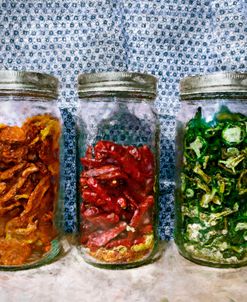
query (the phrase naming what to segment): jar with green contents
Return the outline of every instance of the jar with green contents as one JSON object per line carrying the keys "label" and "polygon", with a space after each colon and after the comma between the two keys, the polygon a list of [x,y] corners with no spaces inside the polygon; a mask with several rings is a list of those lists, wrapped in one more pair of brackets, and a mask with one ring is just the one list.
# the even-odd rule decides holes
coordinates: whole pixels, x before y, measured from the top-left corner
{"label": "jar with green contents", "polygon": [[176,200],[175,204],[176,214],[175,240],[181,254],[188,259],[200,264],[217,267],[239,267],[247,264],[247,73],[215,73],[207,75],[187,77],[181,81],[180,89],[182,106],[177,118],[177,132],[176,141],[177,157]]}
{"label": "jar with green contents", "polygon": [[110,72],[108,73],[85,74],[79,75],[79,85],[78,89],[80,100],[77,114],[78,144],[78,193],[80,200],[80,235],[78,246],[86,261],[96,266],[110,268],[127,268],[140,265],[154,260],[157,248],[157,216],[158,158],[159,151],[158,130],[158,121],[153,106],[156,93],[156,78],[150,75],[124,72]]}

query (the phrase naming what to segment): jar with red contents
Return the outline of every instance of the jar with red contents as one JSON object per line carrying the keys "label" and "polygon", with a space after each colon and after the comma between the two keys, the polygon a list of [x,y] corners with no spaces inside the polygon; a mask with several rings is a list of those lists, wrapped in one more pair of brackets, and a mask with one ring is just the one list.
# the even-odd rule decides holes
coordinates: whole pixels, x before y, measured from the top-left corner
{"label": "jar with red contents", "polygon": [[85,261],[96,266],[108,268],[126,268],[138,266],[152,261],[156,258],[158,242],[157,233],[157,217],[158,171],[159,142],[158,121],[153,106],[156,93],[156,78],[146,74],[122,72],[109,72],[105,73],[84,74],[80,75],[78,83],[79,101],[77,116],[78,140],[78,194],[80,198],[80,224],[79,249]]}

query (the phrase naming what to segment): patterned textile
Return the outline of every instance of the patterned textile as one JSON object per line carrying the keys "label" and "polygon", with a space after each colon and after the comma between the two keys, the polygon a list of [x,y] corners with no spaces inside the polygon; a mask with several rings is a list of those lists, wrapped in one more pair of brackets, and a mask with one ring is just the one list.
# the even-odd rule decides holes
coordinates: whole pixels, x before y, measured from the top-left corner
{"label": "patterned textile", "polygon": [[65,195],[65,227],[68,232],[76,230],[75,183],[75,133],[72,118],[77,104],[76,84],[78,74],[85,72],[114,71],[125,70],[152,73],[159,78],[159,94],[156,101],[156,107],[161,123],[161,191],[160,234],[162,239],[170,239],[173,230],[174,152],[174,133],[175,117],[179,108],[178,85],[180,78],[186,75],[223,70],[246,71],[247,45],[247,0],[226,1],[214,0],[101,0],[69,1],[65,0],[55,1],[21,0],[1,0],[0,5],[0,69],[32,70],[54,74],[61,82],[61,92],[59,102],[65,122],[65,146],[67,154],[65,165],[66,170],[65,175],[66,184]]}

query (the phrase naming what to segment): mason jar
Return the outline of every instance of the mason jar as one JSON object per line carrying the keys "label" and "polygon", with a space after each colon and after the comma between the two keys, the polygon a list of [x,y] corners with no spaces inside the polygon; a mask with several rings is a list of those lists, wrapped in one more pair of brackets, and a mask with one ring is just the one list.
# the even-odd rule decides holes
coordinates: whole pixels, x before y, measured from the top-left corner
{"label": "mason jar", "polygon": [[159,144],[158,139],[159,135],[157,118],[153,106],[156,93],[156,78],[146,74],[122,72],[111,72],[105,73],[83,74],[79,76],[79,103],[77,117],[78,139],[78,168],[79,172],[78,189],[80,204],[80,235],[78,247],[85,260],[94,265],[109,268],[126,268],[140,265],[152,261],[155,257],[158,243],[157,232],[157,216],[158,172]]}
{"label": "mason jar", "polygon": [[50,261],[58,254],[60,249],[59,238],[60,213],[61,209],[58,203],[59,191],[59,179],[60,171],[59,167],[61,124],[60,114],[56,104],[58,85],[57,79],[49,75],[40,73],[9,71],[1,70],[0,75],[0,269],[14,270],[28,268],[44,264]]}
{"label": "mason jar", "polygon": [[247,102],[247,73],[216,73],[200,76],[194,76],[183,79],[180,86],[181,100],[181,109],[177,118],[177,143],[176,147],[177,161],[176,194],[176,221],[175,240],[181,254],[188,259],[200,264],[217,267],[238,267],[247,264]]}

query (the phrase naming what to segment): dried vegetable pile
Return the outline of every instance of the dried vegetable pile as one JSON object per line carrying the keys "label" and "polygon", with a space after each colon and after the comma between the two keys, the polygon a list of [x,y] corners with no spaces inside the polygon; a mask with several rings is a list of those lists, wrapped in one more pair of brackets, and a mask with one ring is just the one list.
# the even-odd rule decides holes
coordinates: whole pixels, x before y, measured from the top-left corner
{"label": "dried vegetable pile", "polygon": [[27,262],[38,260],[42,255],[50,250],[51,246],[51,241],[56,235],[53,224],[54,201],[57,199],[59,170],[59,150],[60,124],[58,120],[47,114],[43,115],[39,115],[29,118],[23,123],[22,127],[10,126],[3,124],[0,125],[0,265],[21,265]]}
{"label": "dried vegetable pile", "polygon": [[181,194],[182,206],[182,227],[183,233],[177,236],[183,236],[184,248],[197,259],[208,260],[218,263],[236,263],[247,260],[247,118],[244,114],[230,112],[227,107],[222,107],[220,111],[216,113],[211,122],[207,122],[202,115],[201,108],[199,108],[194,118],[189,121],[185,129],[184,146],[184,155],[182,173],[182,190]]}
{"label": "dried vegetable pile", "polygon": [[82,201],[81,208],[81,231],[82,235],[81,240],[82,245],[88,248],[90,255],[99,260],[105,262],[111,263],[131,262],[137,260],[143,259],[152,251],[154,244],[154,219],[153,215],[155,202],[154,198],[155,164],[153,155],[149,148],[145,145],[140,147],[130,146],[124,146],[108,141],[98,141],[95,146],[89,146],[84,157],[81,161],[83,168],[80,179]]}

